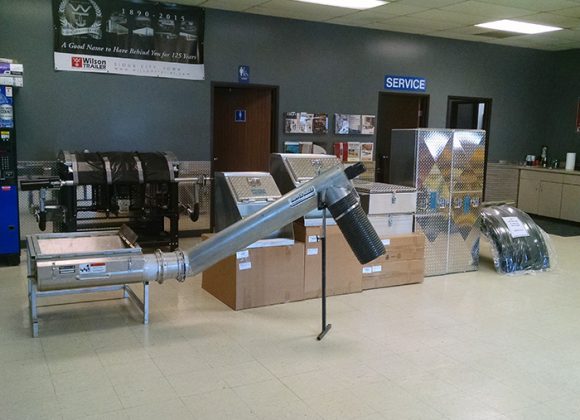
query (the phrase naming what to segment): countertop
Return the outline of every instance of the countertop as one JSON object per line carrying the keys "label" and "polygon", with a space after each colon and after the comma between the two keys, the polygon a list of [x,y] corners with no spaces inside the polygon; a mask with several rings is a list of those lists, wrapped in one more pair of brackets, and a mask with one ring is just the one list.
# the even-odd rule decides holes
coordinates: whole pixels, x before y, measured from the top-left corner
{"label": "countertop", "polygon": [[494,162],[496,163],[488,163],[488,166],[492,166],[496,168],[501,167],[513,169],[517,169],[524,170],[542,172],[557,173],[571,175],[580,175],[580,171],[573,170],[557,169],[546,168],[534,166],[524,166],[515,164],[505,163],[500,163]]}

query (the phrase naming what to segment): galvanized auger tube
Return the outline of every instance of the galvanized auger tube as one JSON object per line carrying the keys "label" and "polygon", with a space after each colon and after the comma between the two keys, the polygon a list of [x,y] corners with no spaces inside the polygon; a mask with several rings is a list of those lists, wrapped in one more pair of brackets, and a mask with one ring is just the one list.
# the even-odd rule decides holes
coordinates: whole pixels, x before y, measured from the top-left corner
{"label": "galvanized auger tube", "polygon": [[275,202],[252,215],[230,226],[193,248],[166,253],[158,251],[154,254],[145,255],[145,264],[143,274],[143,281],[153,281],[162,282],[167,279],[175,279],[179,281],[202,272],[216,263],[266,236],[279,227],[292,222],[318,207],[320,198],[328,208],[361,264],[367,263],[385,253],[384,246],[360,205],[359,198],[341,164],[328,170],[285,195]]}

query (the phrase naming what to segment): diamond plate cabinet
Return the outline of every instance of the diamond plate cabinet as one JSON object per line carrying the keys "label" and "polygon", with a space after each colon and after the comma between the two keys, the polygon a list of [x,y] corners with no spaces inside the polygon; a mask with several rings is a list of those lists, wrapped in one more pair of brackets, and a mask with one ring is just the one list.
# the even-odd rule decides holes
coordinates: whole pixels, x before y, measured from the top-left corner
{"label": "diamond plate cabinet", "polygon": [[479,230],[476,224],[482,200],[485,145],[485,130],[420,129],[392,130],[390,183],[417,188],[416,231],[425,234],[425,275],[429,276],[477,270],[479,261]]}

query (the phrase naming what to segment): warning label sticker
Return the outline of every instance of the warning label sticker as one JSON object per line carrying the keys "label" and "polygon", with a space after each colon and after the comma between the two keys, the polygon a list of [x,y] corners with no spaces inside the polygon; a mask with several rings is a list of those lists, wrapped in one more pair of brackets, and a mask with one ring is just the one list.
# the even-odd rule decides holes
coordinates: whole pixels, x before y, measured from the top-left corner
{"label": "warning label sticker", "polygon": [[79,271],[81,274],[86,273],[105,273],[107,269],[106,264],[107,263],[81,263],[83,264],[79,264]]}

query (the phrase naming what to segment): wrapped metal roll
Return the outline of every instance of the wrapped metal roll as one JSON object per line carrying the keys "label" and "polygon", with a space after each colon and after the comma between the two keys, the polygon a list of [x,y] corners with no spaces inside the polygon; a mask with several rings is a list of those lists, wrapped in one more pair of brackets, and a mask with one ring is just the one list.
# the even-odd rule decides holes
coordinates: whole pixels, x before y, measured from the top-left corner
{"label": "wrapped metal roll", "polygon": [[528,214],[514,207],[508,205],[485,207],[481,213],[480,225],[481,231],[491,243],[495,267],[498,272],[507,274],[524,272],[543,271],[551,268],[551,248],[548,236],[533,220]]}

